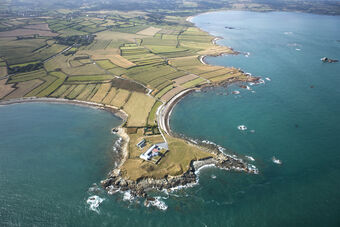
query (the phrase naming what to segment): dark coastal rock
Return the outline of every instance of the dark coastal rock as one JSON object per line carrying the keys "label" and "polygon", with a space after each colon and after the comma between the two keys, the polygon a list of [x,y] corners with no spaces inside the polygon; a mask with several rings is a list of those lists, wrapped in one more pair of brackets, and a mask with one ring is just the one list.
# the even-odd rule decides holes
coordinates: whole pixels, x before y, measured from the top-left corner
{"label": "dark coastal rock", "polygon": [[322,62],[327,63],[334,63],[339,61],[335,59],[326,58],[328,57],[324,57],[320,59]]}
{"label": "dark coastal rock", "polygon": [[227,170],[231,170],[242,171],[251,173],[253,171],[248,168],[247,164],[240,159],[234,158],[225,154],[220,152],[214,157],[207,158],[202,160],[194,161],[191,163],[190,168],[187,172],[180,176],[168,176],[161,179],[146,178],[135,181],[124,179],[119,170],[115,170],[111,172],[109,178],[105,180],[101,181],[102,186],[111,194],[113,194],[120,190],[121,191],[130,191],[133,196],[148,198],[147,192],[151,190],[168,190],[179,186],[183,186],[197,183],[197,178],[196,171],[205,166],[210,165],[214,165],[219,168]]}

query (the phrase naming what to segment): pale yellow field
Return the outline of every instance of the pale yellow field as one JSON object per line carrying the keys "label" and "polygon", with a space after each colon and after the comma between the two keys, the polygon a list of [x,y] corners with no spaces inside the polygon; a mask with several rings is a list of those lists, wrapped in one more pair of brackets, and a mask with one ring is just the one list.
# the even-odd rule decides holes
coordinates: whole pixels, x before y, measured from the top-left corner
{"label": "pale yellow field", "polygon": [[120,88],[117,92],[116,96],[114,98],[111,102],[111,105],[116,106],[114,107],[120,108],[124,105],[126,101],[129,96],[130,92],[127,90],[121,89]]}
{"label": "pale yellow field", "polygon": [[112,87],[110,91],[108,92],[106,96],[103,100],[102,103],[106,104],[110,104],[113,99],[117,93],[117,89],[113,87]]}
{"label": "pale yellow field", "polygon": [[131,96],[127,103],[125,104],[123,109],[129,114],[129,117],[127,122],[127,126],[145,126],[146,124],[147,118],[150,111],[155,101],[155,99],[150,96],[146,95],[142,93],[134,92]]}
{"label": "pale yellow field", "polygon": [[81,100],[86,100],[87,98],[95,87],[97,85],[92,84],[88,84],[90,85],[87,85],[85,89],[78,95],[76,99]]}
{"label": "pale yellow field", "polygon": [[103,85],[102,83],[95,95],[92,97],[91,101],[94,102],[101,103],[101,102],[107,94],[111,87],[111,83],[104,83]]}
{"label": "pale yellow field", "polygon": [[198,54],[203,55],[212,55],[229,54],[234,54],[234,51],[230,48],[225,46],[209,45],[207,49],[203,50],[198,52]]}
{"label": "pale yellow field", "polygon": [[156,28],[152,26],[150,27],[145,29],[141,31],[140,31],[137,33],[135,34],[141,35],[152,36],[154,35],[161,30],[163,29],[159,28]]}
{"label": "pale yellow field", "polygon": [[76,98],[85,88],[86,86],[86,84],[80,84],[82,85],[77,85],[67,96],[67,98],[72,99]]}
{"label": "pale yellow field", "polygon": [[180,92],[186,88],[184,88],[179,86],[177,87],[172,89],[162,96],[161,99],[162,101],[167,102],[173,97]]}
{"label": "pale yellow field", "polygon": [[65,93],[65,91],[72,85],[63,85],[60,87],[49,96],[54,97],[58,97],[64,93]]}
{"label": "pale yellow field", "polygon": [[108,59],[109,60],[114,64],[123,68],[128,68],[136,65],[125,58],[119,55],[95,55],[91,57],[96,60],[104,59]]}
{"label": "pale yellow field", "polygon": [[2,98],[14,90],[16,89],[14,88],[12,88],[12,84],[10,85],[6,85],[6,83],[7,79],[3,79],[1,80],[0,81],[0,99]]}
{"label": "pale yellow field", "polygon": [[59,96],[59,98],[64,98],[72,92],[72,90],[78,85],[71,85],[66,91]]}
{"label": "pale yellow field", "polygon": [[173,80],[175,83],[179,85],[191,80],[198,78],[198,76],[193,74],[188,74],[190,75],[186,75],[182,77],[176,78],[178,79]]}

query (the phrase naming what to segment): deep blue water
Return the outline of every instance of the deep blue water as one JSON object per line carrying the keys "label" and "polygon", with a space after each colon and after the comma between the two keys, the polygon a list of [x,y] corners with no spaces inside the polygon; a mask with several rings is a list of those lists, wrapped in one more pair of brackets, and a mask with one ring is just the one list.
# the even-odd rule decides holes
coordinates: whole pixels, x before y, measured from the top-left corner
{"label": "deep blue water", "polygon": [[[153,207],[145,208],[142,200],[127,201],[127,194],[108,195],[99,187],[93,187],[93,183],[99,183],[114,166],[116,154],[112,147],[117,139],[109,130],[122,122],[107,112],[90,108],[61,104],[27,103],[0,107],[0,226],[198,226],[340,226],[340,220],[340,162],[339,145],[340,116],[339,97],[340,63],[324,64],[318,59],[324,56],[340,59],[340,21],[339,17],[292,13],[217,12],[198,16],[193,19],[200,28],[225,38],[218,43],[230,46],[241,52],[250,52],[249,58],[243,55],[208,58],[208,62],[212,64],[238,67],[255,75],[272,78],[264,84],[251,87],[254,93],[234,85],[228,88],[216,88],[187,96],[176,107],[172,114],[171,125],[173,130],[195,139],[208,139],[241,155],[251,155],[257,160],[253,163],[260,169],[260,175],[251,175],[208,168],[201,171],[198,185],[192,188],[183,189],[173,193],[156,195],[169,208],[165,211]],[[87,199],[94,194],[104,199],[96,211],[90,209]],[[283,165],[275,165],[271,159],[274,155],[282,161]],[[248,131],[238,131],[237,126],[242,124],[248,127]],[[240,90],[240,95],[229,94],[234,90]],[[237,28],[233,30],[225,29],[225,25]]]}
{"label": "deep blue water", "polygon": [[[213,208],[217,219],[234,226],[340,226],[340,220],[340,155],[339,151],[340,127],[340,63],[327,64],[320,61],[321,56],[340,59],[340,23],[340,17],[324,16],[308,14],[289,13],[218,12],[196,16],[193,21],[197,26],[217,36],[224,37],[217,43],[233,47],[237,51],[250,53],[248,57],[243,54],[232,56],[210,57],[206,59],[209,64],[235,67],[264,78],[269,77],[271,81],[265,80],[266,84],[251,86],[252,92],[235,85],[226,88],[209,89],[204,93],[194,93],[183,99],[176,107],[171,118],[171,126],[174,131],[196,139],[207,139],[225,147],[238,154],[250,155],[256,159],[255,164],[261,172],[258,176],[247,176],[240,174],[221,173],[217,170],[207,170],[202,173],[202,188],[209,174],[219,173],[217,178],[226,183],[221,185],[212,182],[210,195],[217,204],[225,202],[224,197],[230,198],[234,203],[227,208],[216,204]],[[284,162],[281,166],[274,164],[271,159],[274,155]],[[237,125],[247,125],[248,131],[238,131]],[[239,95],[230,94],[235,90],[241,91]],[[226,25],[236,29],[225,29]]]}

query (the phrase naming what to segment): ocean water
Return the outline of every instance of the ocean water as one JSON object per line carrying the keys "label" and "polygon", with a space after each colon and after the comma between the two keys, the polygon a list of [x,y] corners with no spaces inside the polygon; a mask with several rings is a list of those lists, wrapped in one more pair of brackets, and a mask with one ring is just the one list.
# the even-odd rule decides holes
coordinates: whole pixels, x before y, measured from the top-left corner
{"label": "ocean water", "polygon": [[112,149],[117,137],[110,133],[111,128],[120,124],[121,120],[108,112],[91,108],[64,104],[27,103],[4,106],[0,106],[0,226],[62,226],[75,224],[80,216],[85,216],[89,213],[93,213],[86,202],[87,198],[93,194],[89,191],[95,183],[99,183],[113,167],[116,156]]}
{"label": "ocean water", "polygon": [[[243,155],[249,155],[255,158],[254,164],[259,168],[260,174],[256,176],[241,174],[233,174],[211,169],[201,173],[202,200],[213,201],[211,207],[217,220],[204,223],[232,226],[340,226],[340,152],[339,148],[340,130],[340,63],[327,64],[320,61],[321,56],[340,59],[340,17],[295,13],[216,12],[197,16],[193,21],[199,28],[224,38],[218,44],[229,46],[242,53],[236,56],[209,57],[205,60],[212,65],[233,66],[255,75],[263,77],[265,84],[249,87],[253,90],[241,89],[238,84],[223,88],[208,89],[200,93],[193,93],[185,98],[175,107],[171,119],[171,126],[174,131],[196,139],[207,139],[227,148],[232,152]],[[278,166],[271,161],[273,156],[281,160],[283,164]],[[237,130],[239,125],[244,125],[249,129],[245,131]],[[209,175],[217,175],[216,180],[209,179]],[[231,93],[236,90],[241,92],[237,95]],[[230,205],[221,205],[228,201]],[[225,29],[231,26],[235,29]]]}
{"label": "ocean water", "polygon": [[[203,29],[224,38],[218,42],[242,52],[250,52],[248,58],[244,55],[206,58],[210,64],[239,67],[252,74],[270,78],[265,84],[251,86],[252,92],[234,85],[227,88],[215,88],[189,95],[176,106],[171,117],[171,126],[174,131],[195,139],[208,139],[241,156],[249,155],[255,158],[254,164],[261,170],[259,175],[229,172],[213,168],[206,168],[200,171],[198,185],[167,194],[157,193],[153,194],[157,199],[154,206],[144,207],[142,199],[130,198],[129,193],[109,195],[100,187],[96,186],[114,166],[117,159],[115,149],[118,140],[109,130],[120,123],[119,119],[106,112],[90,108],[61,104],[27,103],[0,107],[0,226],[242,226],[340,226],[340,157],[339,148],[340,112],[339,101],[340,63],[324,64],[318,59],[324,56],[340,59],[340,21],[340,17],[333,17],[307,14],[287,13],[220,12],[200,15],[192,20]],[[282,165],[273,164],[272,159],[273,155],[283,161]],[[249,130],[241,131],[236,128],[240,125],[246,125]],[[230,93],[235,90],[240,90],[239,96]],[[224,26],[237,28],[231,30]]]}

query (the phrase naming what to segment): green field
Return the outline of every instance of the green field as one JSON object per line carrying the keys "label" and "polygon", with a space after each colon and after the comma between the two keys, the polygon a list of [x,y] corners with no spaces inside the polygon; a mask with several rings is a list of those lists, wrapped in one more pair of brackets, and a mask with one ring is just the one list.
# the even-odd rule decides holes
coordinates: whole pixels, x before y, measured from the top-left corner
{"label": "green field", "polygon": [[59,87],[62,85],[65,80],[67,76],[64,73],[60,72],[51,72],[50,75],[55,77],[58,78],[46,88],[37,94],[38,97],[44,97],[49,95]]}
{"label": "green field", "polygon": [[9,78],[8,83],[15,83],[27,81],[31,80],[45,77],[47,75],[45,71],[43,70],[39,70],[30,72],[24,73],[22,73],[14,75]]}
{"label": "green field", "polygon": [[93,76],[76,76],[68,77],[67,82],[79,81],[80,82],[96,82],[105,81],[113,79],[113,76],[109,75],[95,75]]}
{"label": "green field", "polygon": [[156,113],[158,109],[162,104],[162,102],[158,101],[156,101],[151,110],[149,113],[148,119],[147,122],[148,125],[158,125],[155,123],[156,119]]}
{"label": "green field", "polygon": [[41,96],[37,95],[42,92],[46,89],[48,90],[48,87],[52,85],[58,78],[54,76],[48,75],[43,78],[44,82],[44,83],[39,86],[24,96],[29,97],[36,96],[43,97]]}

